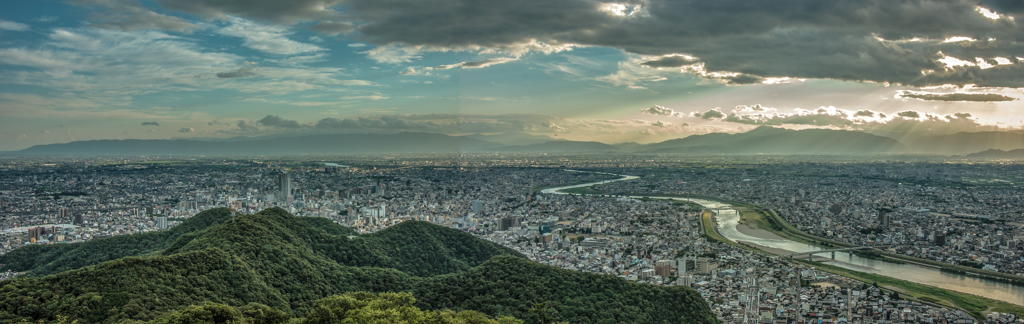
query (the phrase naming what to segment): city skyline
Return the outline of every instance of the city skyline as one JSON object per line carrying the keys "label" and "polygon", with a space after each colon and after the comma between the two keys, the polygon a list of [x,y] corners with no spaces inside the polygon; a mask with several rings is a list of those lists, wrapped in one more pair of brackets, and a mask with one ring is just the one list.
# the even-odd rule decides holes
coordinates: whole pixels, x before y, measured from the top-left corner
{"label": "city skyline", "polygon": [[1014,19],[1024,8],[1012,1],[787,2],[783,3],[660,1],[611,2],[583,1],[504,4],[444,1],[382,4],[370,1],[256,1],[241,5],[233,1],[177,1],[77,0],[65,2],[25,2],[10,5],[0,17],[0,70],[5,76],[0,92],[0,151],[20,150],[35,145],[97,139],[155,139],[351,133],[427,132],[454,135],[522,132],[574,140],[647,143],[711,132],[744,132],[761,125],[854,130],[910,137],[976,131],[1019,131],[1024,123],[1021,30]]}

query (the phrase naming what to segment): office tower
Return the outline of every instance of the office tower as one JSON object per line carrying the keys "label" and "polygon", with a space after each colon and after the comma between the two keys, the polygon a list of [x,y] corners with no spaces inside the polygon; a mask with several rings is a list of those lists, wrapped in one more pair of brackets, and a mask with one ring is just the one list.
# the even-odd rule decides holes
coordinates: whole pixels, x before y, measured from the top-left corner
{"label": "office tower", "polygon": [[291,189],[290,176],[287,172],[283,172],[278,175],[278,201],[286,201],[291,194]]}
{"label": "office tower", "polygon": [[69,212],[68,208],[60,208],[59,214],[61,219],[69,217]]}
{"label": "office tower", "polygon": [[945,243],[945,236],[943,232],[941,231],[935,230],[933,236],[934,240],[934,244],[938,246],[943,246]]}
{"label": "office tower", "polygon": [[888,212],[889,210],[885,208],[881,208],[878,210],[879,216],[878,220],[879,222],[879,226],[883,228],[887,228],[890,226],[890,222]]}
{"label": "office tower", "polygon": [[476,214],[482,214],[483,210],[483,202],[480,200],[474,200],[473,203],[473,212]]}
{"label": "office tower", "polygon": [[75,215],[73,224],[75,225],[82,226],[84,222],[84,218],[82,214],[80,213],[79,213]]}
{"label": "office tower", "polygon": [[656,262],[655,269],[655,274],[659,276],[666,277],[670,276],[670,271],[673,262],[670,260],[660,260]]}
{"label": "office tower", "polygon": [[162,230],[167,229],[167,217],[163,216],[157,218],[157,222],[158,228]]}

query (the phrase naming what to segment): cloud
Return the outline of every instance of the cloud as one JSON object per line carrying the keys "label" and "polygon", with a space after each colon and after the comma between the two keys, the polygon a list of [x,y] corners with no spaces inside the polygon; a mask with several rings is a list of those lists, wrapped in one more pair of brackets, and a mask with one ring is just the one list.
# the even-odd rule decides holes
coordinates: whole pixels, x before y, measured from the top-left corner
{"label": "cloud", "polygon": [[715,108],[707,111],[700,115],[700,117],[706,120],[723,118],[726,116],[717,108]]}
{"label": "cloud", "polygon": [[677,68],[694,64],[700,62],[697,59],[689,56],[673,54],[658,59],[645,62],[640,64],[642,65],[654,68]]}
{"label": "cloud", "polygon": [[12,65],[29,67],[41,70],[17,73],[17,78],[8,78],[8,82],[26,85],[40,86],[63,92],[88,92],[98,97],[114,95],[123,100],[122,96],[152,92],[167,88],[180,89],[197,83],[196,75],[206,74],[210,69],[221,69],[236,65],[240,58],[232,54],[205,52],[195,44],[162,32],[149,30],[129,32],[97,28],[65,29],[58,28],[49,33],[45,45],[38,48],[0,48],[0,62]]}
{"label": "cloud", "polygon": [[247,65],[242,67],[237,70],[228,72],[222,72],[216,73],[216,77],[221,78],[238,78],[243,77],[254,76],[258,73],[256,73],[257,66],[253,65]]}
{"label": "cloud", "polygon": [[268,115],[256,123],[270,127],[275,127],[293,129],[299,129],[309,126],[301,124],[297,121],[293,120],[287,120],[277,116],[272,115]]}
{"label": "cloud", "polygon": [[140,125],[145,126],[159,126],[161,125],[157,122],[144,122]]}
{"label": "cloud", "polygon": [[460,67],[469,69],[474,68],[482,68],[494,65],[506,63],[518,60],[517,58],[503,57],[501,58],[494,58],[475,61],[466,62],[458,63]]}
{"label": "cloud", "polygon": [[759,76],[747,74],[737,74],[739,75],[721,77],[721,79],[727,82],[727,84],[734,85],[759,84],[764,82],[765,78]]}
{"label": "cloud", "polygon": [[351,32],[354,28],[352,23],[348,22],[326,21],[322,21],[314,25],[307,28],[324,34],[333,36],[338,34],[347,33]]}
{"label": "cloud", "polygon": [[1010,101],[1019,100],[1016,98],[994,93],[936,93],[905,91],[900,91],[896,97],[899,98],[910,98],[931,101],[954,101],[977,102],[987,102]]}
{"label": "cloud", "polygon": [[263,20],[268,20],[284,24],[292,24],[303,21],[318,20],[334,17],[339,13],[332,8],[341,4],[342,0],[296,0],[292,1],[260,0],[249,1],[219,0],[212,1],[204,0],[157,0],[156,2],[169,9],[195,14],[208,19],[215,19],[228,20],[232,16],[239,16]]}
{"label": "cloud", "polygon": [[0,19],[0,30],[17,31],[27,31],[31,29],[29,25],[21,23]]}
{"label": "cloud", "polygon": [[751,106],[741,105],[737,106],[732,110],[735,112],[759,112],[776,111],[776,108],[765,107],[759,104],[756,104]]}
{"label": "cloud", "polygon": [[256,126],[252,124],[248,123],[244,120],[239,120],[237,123],[238,128],[242,131],[245,132],[255,132],[261,130]]}
{"label": "cloud", "polygon": [[230,24],[218,30],[218,32],[223,35],[243,38],[243,45],[252,49],[271,54],[292,55],[312,52],[323,51],[324,49],[315,45],[295,41],[288,38],[289,33],[286,28],[280,26],[259,24],[255,22],[235,17],[227,17]]}
{"label": "cloud", "polygon": [[375,95],[353,96],[344,96],[339,98],[339,99],[346,100],[373,100],[373,101],[389,99],[389,96],[385,95],[377,94]]}
{"label": "cloud", "polygon": [[860,110],[855,113],[854,116],[861,117],[873,117],[875,116],[875,112],[868,110]]}
{"label": "cloud", "polygon": [[370,59],[380,63],[393,64],[397,64],[410,62],[415,59],[419,59],[422,47],[415,47],[403,46],[392,44],[383,46],[379,46],[373,49],[359,53],[366,54]]}
{"label": "cloud", "polygon": [[657,105],[653,105],[655,106],[650,107],[640,110],[642,113],[651,115],[666,116],[681,117],[685,116],[685,114],[672,110],[672,109]]}
{"label": "cloud", "polygon": [[90,19],[98,22],[89,24],[89,26],[129,31],[149,29],[156,29],[180,32],[188,32],[202,28],[181,18],[162,14],[143,8],[138,0],[74,0],[75,3],[103,8],[103,10],[92,13]]}
{"label": "cloud", "polygon": [[[814,78],[865,81],[921,86],[946,84],[1017,87],[1024,86],[1024,65],[1012,55],[1021,53],[1020,28],[1010,17],[1022,10],[1007,0],[971,0],[937,1],[898,0],[873,2],[796,0],[788,2],[729,0],[711,2],[695,1],[648,0],[618,4],[581,0],[558,1],[530,0],[497,3],[484,1],[354,0],[240,1],[230,0],[158,0],[164,7],[213,19],[229,20],[234,16],[289,25],[305,22],[351,22],[360,40],[379,46],[370,57],[382,63],[403,63],[417,58],[418,51],[439,50],[502,51],[520,53],[527,51],[549,53],[578,46],[600,46],[621,49],[627,53],[651,57],[643,67],[678,67],[698,60],[704,72],[730,74],[717,79],[730,84],[753,84],[772,78]],[[972,63],[950,67],[942,61],[948,57]],[[978,40],[971,42],[944,42],[953,36]],[[997,56],[1011,59],[1008,64],[992,64]],[[974,63],[979,56],[986,64]]]}
{"label": "cloud", "polygon": [[913,118],[920,118],[921,115],[918,112],[914,111],[901,111],[896,113],[896,115],[900,117]]}
{"label": "cloud", "polygon": [[180,129],[177,131],[180,133],[194,133],[195,131],[193,128],[189,127],[184,127]]}

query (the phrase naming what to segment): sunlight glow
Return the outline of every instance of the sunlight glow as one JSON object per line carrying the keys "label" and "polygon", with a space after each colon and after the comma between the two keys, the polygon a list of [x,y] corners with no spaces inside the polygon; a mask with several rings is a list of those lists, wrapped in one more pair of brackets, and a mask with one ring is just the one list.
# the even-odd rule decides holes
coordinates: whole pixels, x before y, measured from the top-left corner
{"label": "sunlight glow", "polygon": [[988,62],[984,59],[980,57],[976,57],[977,65],[978,66],[982,69],[988,69],[993,67],[996,65],[993,65]]}
{"label": "sunlight glow", "polygon": [[944,40],[945,43],[956,42],[964,42],[964,41],[968,42],[972,42],[976,41],[976,40],[970,37],[960,36],[953,36],[955,37],[951,37]]}
{"label": "sunlight glow", "polygon": [[1001,15],[986,8],[982,7],[978,6],[980,7],[977,7],[977,11],[987,18],[995,20],[1000,18],[1002,16]]}
{"label": "sunlight glow", "polygon": [[962,66],[975,66],[975,64],[969,61],[959,59],[954,57],[949,56],[945,56],[937,61],[944,63],[947,68]]}

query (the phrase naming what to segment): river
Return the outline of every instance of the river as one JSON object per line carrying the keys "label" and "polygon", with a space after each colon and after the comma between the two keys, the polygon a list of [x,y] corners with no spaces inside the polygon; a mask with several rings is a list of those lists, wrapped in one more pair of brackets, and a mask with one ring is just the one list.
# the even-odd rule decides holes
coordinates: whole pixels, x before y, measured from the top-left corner
{"label": "river", "polygon": [[[835,252],[835,261],[829,261],[830,264],[853,270],[881,275],[942,288],[986,297],[1024,306],[1024,287],[996,281],[942,272],[937,269],[910,264],[899,264],[863,258],[844,252]],[[738,212],[729,204],[710,200],[657,196],[643,196],[656,199],[668,199],[693,202],[716,211],[715,221],[721,235],[735,242],[747,242],[763,246],[797,252],[806,252],[824,250],[819,247],[784,239],[770,239],[751,236],[740,232],[737,228],[740,217]],[[627,180],[637,179],[637,176],[618,175],[622,178],[591,183],[544,189],[541,193],[554,194],[567,194],[560,190]]]}

